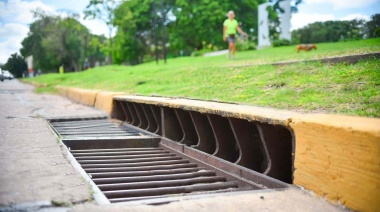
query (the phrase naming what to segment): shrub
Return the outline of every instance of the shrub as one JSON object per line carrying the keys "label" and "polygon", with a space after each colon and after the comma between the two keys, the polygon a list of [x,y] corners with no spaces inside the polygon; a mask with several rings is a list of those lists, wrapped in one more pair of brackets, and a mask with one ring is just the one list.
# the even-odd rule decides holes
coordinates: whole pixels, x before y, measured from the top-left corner
{"label": "shrub", "polygon": [[211,50],[209,49],[203,49],[199,50],[196,50],[191,53],[191,56],[194,57],[202,56],[206,53],[211,52]]}
{"label": "shrub", "polygon": [[279,40],[274,40],[272,43],[273,47],[286,46],[292,45],[292,42],[290,40],[284,39],[277,39]]}
{"label": "shrub", "polygon": [[248,39],[243,39],[240,37],[238,37],[237,40],[236,45],[236,49],[239,51],[256,50],[256,44],[252,41]]}

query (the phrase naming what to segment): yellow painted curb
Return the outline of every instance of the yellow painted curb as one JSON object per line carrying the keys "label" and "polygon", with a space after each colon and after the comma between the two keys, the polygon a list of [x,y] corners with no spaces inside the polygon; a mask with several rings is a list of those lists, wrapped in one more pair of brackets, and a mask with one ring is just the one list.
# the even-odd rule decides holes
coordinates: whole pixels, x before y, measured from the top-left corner
{"label": "yellow painted curb", "polygon": [[54,88],[56,89],[61,96],[63,96],[67,97],[67,92],[68,88],[67,87],[59,86],[55,86]]}
{"label": "yellow painted curb", "polygon": [[317,114],[315,115],[305,115],[294,117],[290,126],[294,131],[296,144],[295,161],[294,184],[302,186],[335,203],[340,203],[351,209],[361,211],[376,211],[380,206],[380,119],[365,118],[334,115]]}
{"label": "yellow painted curb", "polygon": [[67,91],[67,97],[71,99],[76,102],[89,106],[94,106],[95,104],[95,102],[96,96],[99,91],[93,90],[88,90],[76,88],[68,88]]}
{"label": "yellow painted curb", "polygon": [[125,95],[125,93],[119,92],[98,92],[96,96],[95,105],[95,107],[109,114],[111,114],[113,106],[113,97],[117,95]]}
{"label": "yellow painted curb", "polygon": [[245,119],[251,121],[256,121],[273,124],[288,126],[291,120],[291,117],[296,114],[292,112],[260,107],[256,107],[247,105],[242,105],[225,103],[204,101],[187,99],[175,98],[152,97],[140,96],[128,96],[124,95],[122,96],[115,96],[114,99],[126,100],[138,103],[142,103],[181,109],[188,110],[196,111],[201,113],[220,114],[226,117],[229,117]]}

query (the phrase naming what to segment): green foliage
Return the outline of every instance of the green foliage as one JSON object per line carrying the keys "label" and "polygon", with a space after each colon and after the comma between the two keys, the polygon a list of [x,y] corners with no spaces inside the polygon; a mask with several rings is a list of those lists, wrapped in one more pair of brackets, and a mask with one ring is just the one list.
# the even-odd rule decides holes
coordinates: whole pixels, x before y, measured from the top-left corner
{"label": "green foliage", "polygon": [[[116,65],[99,67],[85,72],[63,74],[48,74],[26,80],[51,86],[62,85],[72,87],[113,91],[121,91],[133,94],[156,95],[178,97],[187,97],[253,104],[253,105],[302,111],[326,112],[375,117],[380,117],[380,103],[379,99],[380,91],[380,63],[379,59],[364,60],[357,64],[340,64],[330,65],[317,62],[309,63],[300,63],[286,66],[256,65],[258,64],[275,62],[314,59],[335,56],[376,52],[380,51],[380,38],[356,41],[318,44],[318,50],[306,53],[296,53],[294,46],[278,48],[269,48],[253,51],[238,52],[235,60],[227,60],[225,55],[213,57],[185,57],[169,59],[167,64],[152,62],[130,67]],[[253,66],[245,66],[249,63]]]}
{"label": "green foliage", "polygon": [[253,41],[248,39],[244,39],[240,37],[237,37],[236,48],[239,51],[243,51],[254,50],[256,49],[256,45]]}
{"label": "green foliage", "polygon": [[152,42],[153,25],[152,18],[153,9],[152,4],[152,0],[144,0],[140,1],[134,0],[123,2],[115,11],[115,15],[114,24],[119,27],[114,40],[114,44],[113,55],[114,63],[119,64],[126,62],[132,64],[142,63],[145,55],[150,53],[150,45]]}
{"label": "green foliage", "polygon": [[211,52],[211,50],[209,49],[200,49],[202,50],[197,50],[192,52],[191,56],[194,57],[202,56],[207,53]]}
{"label": "green foliage", "polygon": [[33,69],[40,69],[45,72],[57,72],[59,66],[64,65],[66,71],[79,71],[86,57],[89,56],[91,61],[100,61],[104,60],[104,57],[100,51],[101,42],[105,42],[105,38],[97,36],[91,35],[86,27],[81,24],[77,19],[77,15],[53,16],[47,15],[42,11],[37,10],[35,13],[36,20],[30,26],[30,31],[27,36],[22,42],[21,54],[25,57],[33,55]]}
{"label": "green foliage", "polygon": [[[208,0],[196,0],[192,1],[182,0],[166,0],[162,8],[157,2],[157,13],[154,13],[154,0],[130,0],[122,3],[115,11],[114,25],[119,27],[115,38],[113,59],[119,64],[126,62],[132,64],[141,63],[145,56],[152,56],[156,47],[155,40],[155,33],[154,17],[158,21],[157,35],[162,36],[162,25],[165,24],[167,31],[167,37],[168,54],[180,56],[180,52],[186,52],[199,51],[205,47],[204,43],[210,44],[216,49],[221,49],[227,47],[222,37],[223,21],[227,18],[226,13],[230,10],[234,10],[236,14],[236,18],[239,22],[242,29],[252,36],[257,36],[257,19],[251,17],[256,17],[258,4],[265,2],[265,0],[252,0],[236,1],[222,0],[218,1]],[[162,46],[161,37],[158,37],[158,46]],[[200,52],[194,52],[196,56]],[[163,16],[168,18],[162,20]],[[252,48],[251,44],[248,49]]]}
{"label": "green foliage", "polygon": [[13,53],[7,61],[2,67],[2,69],[10,71],[16,78],[22,77],[23,72],[26,71],[27,71],[27,65],[23,57],[22,57],[16,53]]}
{"label": "green foliage", "polygon": [[294,37],[296,43],[310,43],[331,42],[344,41],[364,39],[363,38],[365,35],[365,29],[364,31],[365,21],[363,20],[354,20],[350,21],[336,21],[316,22],[309,25],[303,28],[292,31],[292,37]]}
{"label": "green foliage", "polygon": [[366,23],[367,34],[369,38],[371,38],[380,37],[380,13],[378,14],[374,14],[376,15],[371,16],[371,20]]}
{"label": "green foliage", "polygon": [[280,39],[272,41],[272,45],[275,47],[286,46],[292,45],[292,42],[290,40],[284,39]]}
{"label": "green foliage", "polygon": [[115,18],[115,10],[118,6],[120,2],[113,0],[90,0],[89,3],[84,11],[84,19],[98,19],[102,21],[106,24],[108,28],[109,38],[108,47],[103,46],[102,50],[103,53],[107,53],[108,56],[109,54],[110,63],[112,64],[113,59],[112,54],[113,46],[113,42],[112,33],[114,28],[113,24],[115,24],[113,22]]}

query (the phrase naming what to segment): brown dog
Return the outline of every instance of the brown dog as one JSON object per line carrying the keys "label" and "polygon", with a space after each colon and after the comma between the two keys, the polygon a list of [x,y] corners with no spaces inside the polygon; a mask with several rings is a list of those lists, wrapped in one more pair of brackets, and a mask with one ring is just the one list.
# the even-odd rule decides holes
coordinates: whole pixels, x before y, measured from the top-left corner
{"label": "brown dog", "polygon": [[312,49],[315,49],[316,51],[317,47],[315,44],[301,44],[299,45],[298,45],[296,49],[297,49],[297,52],[301,52],[299,51],[303,50],[305,51],[308,52]]}

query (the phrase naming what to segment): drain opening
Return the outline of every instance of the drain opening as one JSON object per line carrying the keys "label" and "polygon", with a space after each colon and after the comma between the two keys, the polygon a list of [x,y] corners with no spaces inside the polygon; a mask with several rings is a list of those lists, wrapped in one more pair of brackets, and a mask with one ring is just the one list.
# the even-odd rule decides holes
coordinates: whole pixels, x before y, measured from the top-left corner
{"label": "drain opening", "polygon": [[[177,196],[185,196],[199,194],[206,194],[275,188],[283,188],[287,185],[250,170],[238,169],[238,176],[233,170],[229,173],[217,166],[210,165],[210,160],[201,160],[196,156],[196,152],[185,153],[165,144],[161,137],[147,131],[138,129],[137,126],[142,126],[152,132],[164,132],[156,118],[145,120],[155,120],[156,124],[152,125],[147,122],[141,125],[141,121],[134,122],[136,127],[125,123],[121,124],[105,118],[90,119],[85,118],[76,120],[55,119],[48,121],[81,167],[111,203],[127,202]],[[242,176],[248,174],[252,175],[251,179]],[[140,109],[145,108],[150,108],[141,105]],[[134,112],[138,111],[136,106]]]}
{"label": "drain opening", "polygon": [[[235,165],[263,174],[289,184],[293,184],[294,144],[294,139],[291,130],[283,126],[264,123],[256,121],[249,121],[243,118],[233,118],[231,114],[219,111],[208,113],[201,106],[197,112],[195,107],[191,110],[187,110],[179,108],[170,107],[170,104],[154,105],[143,103],[138,99],[119,97],[114,97],[114,106],[111,117],[131,125],[141,128],[140,124],[141,120],[148,125],[158,126],[160,134],[162,137],[162,143],[180,151],[193,152],[203,158],[211,156],[213,161],[226,161]],[[144,112],[146,110],[127,110],[124,108],[150,108],[159,119],[147,118],[152,115]],[[216,162],[214,165],[218,166],[220,162]],[[236,114],[237,117],[242,115]]]}

